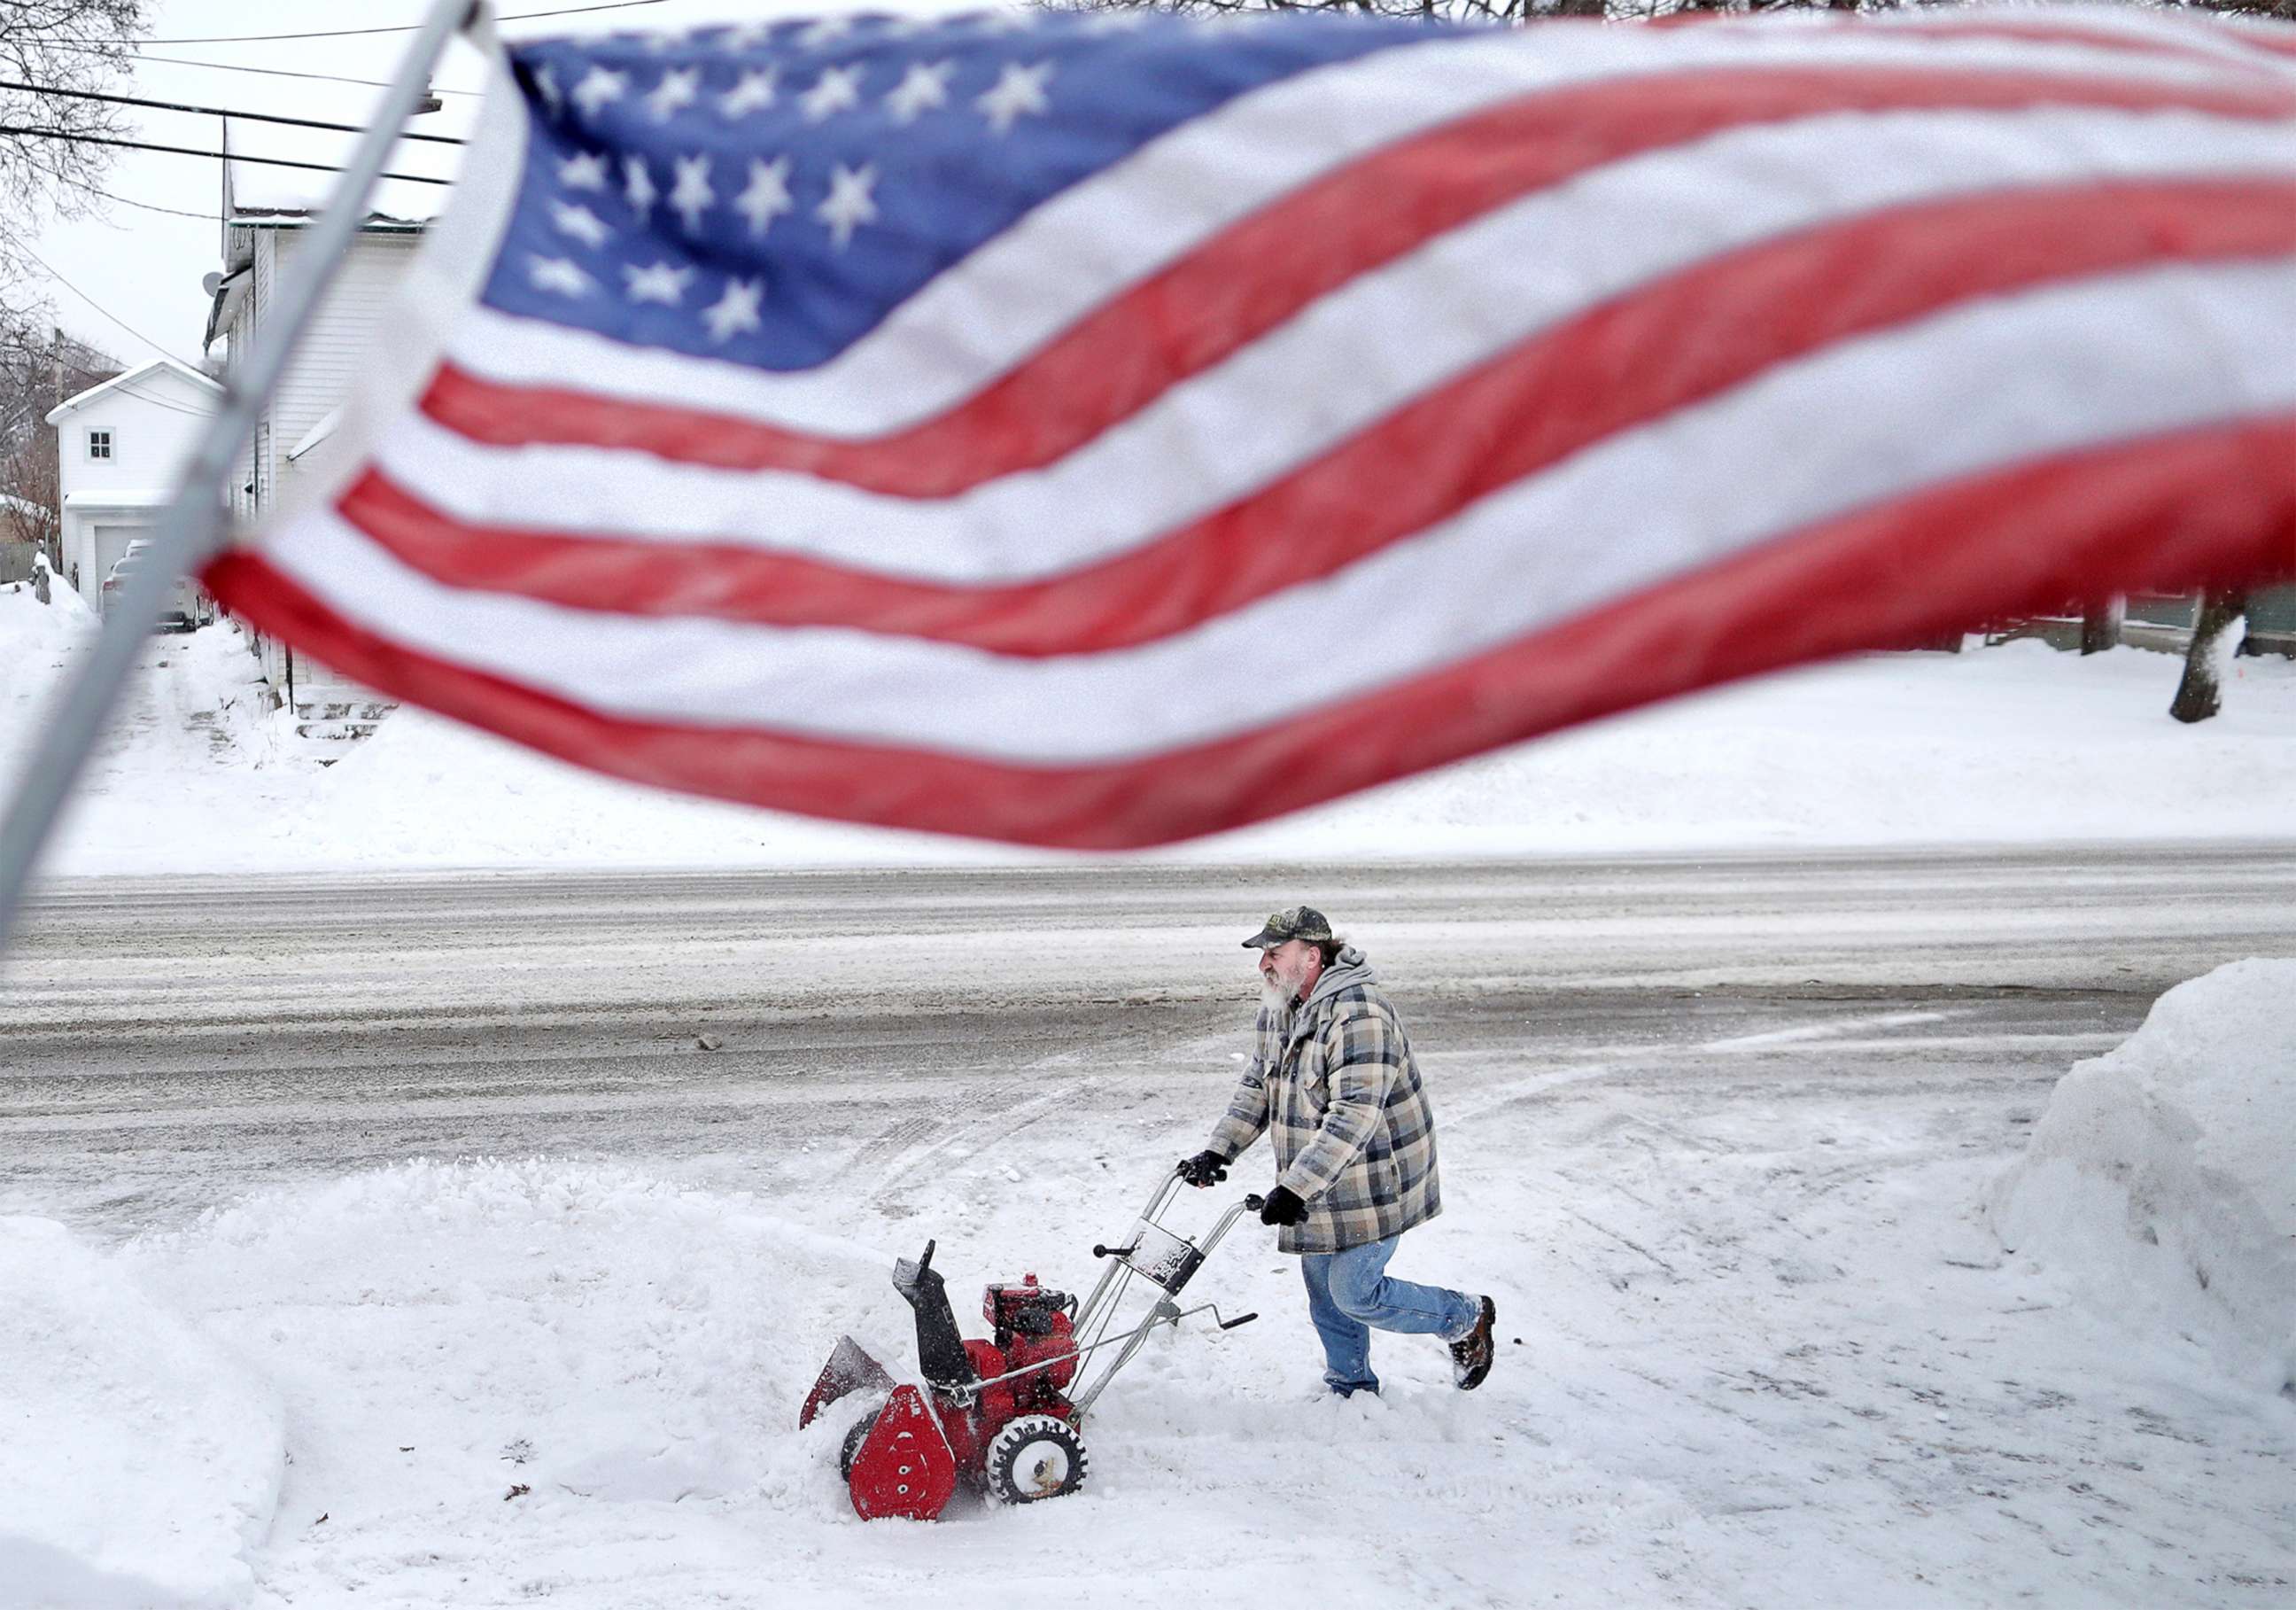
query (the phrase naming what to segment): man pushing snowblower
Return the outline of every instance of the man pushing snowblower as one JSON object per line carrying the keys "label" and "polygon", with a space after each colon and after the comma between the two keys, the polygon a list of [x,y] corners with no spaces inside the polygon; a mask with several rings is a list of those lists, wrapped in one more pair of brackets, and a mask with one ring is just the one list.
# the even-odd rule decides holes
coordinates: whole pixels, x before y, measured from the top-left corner
{"label": "man pushing snowblower", "polygon": [[1267,1129],[1272,1129],[1278,1177],[1259,1213],[1263,1222],[1280,1227],[1279,1249],[1300,1255],[1311,1318],[1324,1347],[1328,1390],[1342,1397],[1379,1388],[1369,1361],[1370,1329],[1439,1335],[1450,1344],[1456,1386],[1471,1391],[1485,1380],[1493,1360],[1494,1301],[1396,1279],[1384,1272],[1403,1233],[1440,1212],[1433,1121],[1407,1038],[1362,952],[1335,938],[1323,913],[1300,905],[1275,914],[1243,945],[1259,950],[1263,999],[1256,1027],[1257,1049],[1208,1148],[1178,1164],[1178,1177],[1201,1188],[1226,1179],[1227,1167]]}

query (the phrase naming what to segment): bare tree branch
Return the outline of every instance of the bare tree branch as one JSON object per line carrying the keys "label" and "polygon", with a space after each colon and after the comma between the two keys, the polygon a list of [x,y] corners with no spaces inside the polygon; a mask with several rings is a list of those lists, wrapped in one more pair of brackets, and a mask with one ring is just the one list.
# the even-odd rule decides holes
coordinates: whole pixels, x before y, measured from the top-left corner
{"label": "bare tree branch", "polygon": [[123,366],[115,358],[51,328],[43,334],[22,315],[0,331],[0,540],[40,547],[60,566],[61,498],[58,432],[44,418],[58,403],[121,372]]}
{"label": "bare tree branch", "polygon": [[[45,334],[46,303],[37,267],[24,247],[50,218],[87,216],[107,204],[99,185],[118,153],[108,148],[64,138],[0,136],[0,347],[39,341]],[[0,78],[47,89],[105,90],[125,84],[132,63],[131,43],[145,28],[146,0],[0,0]],[[122,136],[133,130],[127,109],[32,91],[0,91],[0,124],[34,128],[52,136]]]}

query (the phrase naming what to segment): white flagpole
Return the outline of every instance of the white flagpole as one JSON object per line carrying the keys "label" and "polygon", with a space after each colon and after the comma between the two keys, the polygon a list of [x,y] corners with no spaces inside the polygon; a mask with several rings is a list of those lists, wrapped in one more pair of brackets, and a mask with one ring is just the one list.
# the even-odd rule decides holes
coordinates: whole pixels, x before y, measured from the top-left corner
{"label": "white flagpole", "polygon": [[368,197],[405,124],[425,95],[431,70],[453,35],[478,15],[475,0],[434,0],[289,274],[273,325],[260,333],[245,363],[233,366],[222,407],[205,429],[158,527],[148,562],[130,571],[125,586],[45,731],[0,826],[0,957],[4,950],[41,850],[106,722],[138,652],[172,599],[179,578],[195,572],[226,540],[226,510],[218,494],[274,386],[358,229]]}

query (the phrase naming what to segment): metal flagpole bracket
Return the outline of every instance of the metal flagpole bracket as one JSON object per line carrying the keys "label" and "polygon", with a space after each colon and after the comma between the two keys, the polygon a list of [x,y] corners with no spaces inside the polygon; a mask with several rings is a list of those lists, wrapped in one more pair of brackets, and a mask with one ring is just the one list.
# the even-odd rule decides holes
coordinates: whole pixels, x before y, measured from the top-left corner
{"label": "metal flagpole bracket", "polygon": [[423,103],[432,69],[455,33],[480,21],[483,8],[471,0],[434,0],[405,54],[285,281],[275,319],[226,378],[225,399],[188,459],[154,535],[149,562],[134,569],[39,738],[0,826],[0,960],[5,949],[42,849],[109,718],[142,644],[152,635],[183,576],[194,573],[223,546],[226,534],[226,509],[219,495],[269,396],[357,233],[370,193],[406,122]]}

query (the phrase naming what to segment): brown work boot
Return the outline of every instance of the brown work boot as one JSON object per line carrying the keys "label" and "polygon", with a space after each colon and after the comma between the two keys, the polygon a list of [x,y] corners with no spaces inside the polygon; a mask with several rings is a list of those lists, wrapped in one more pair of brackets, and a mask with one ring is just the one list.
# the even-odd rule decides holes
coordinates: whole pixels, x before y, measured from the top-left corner
{"label": "brown work boot", "polygon": [[1480,1310],[1476,1324],[1466,1335],[1450,1344],[1456,1387],[1469,1392],[1480,1385],[1489,1372],[1495,1355],[1494,1330],[1496,1316],[1495,1302],[1487,1295],[1480,1298]]}

